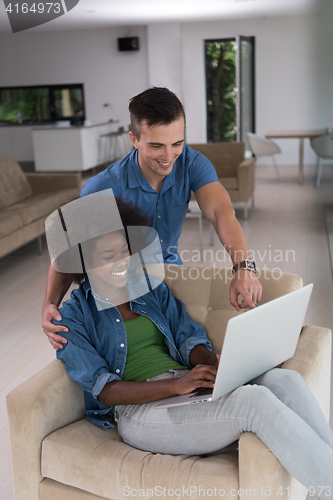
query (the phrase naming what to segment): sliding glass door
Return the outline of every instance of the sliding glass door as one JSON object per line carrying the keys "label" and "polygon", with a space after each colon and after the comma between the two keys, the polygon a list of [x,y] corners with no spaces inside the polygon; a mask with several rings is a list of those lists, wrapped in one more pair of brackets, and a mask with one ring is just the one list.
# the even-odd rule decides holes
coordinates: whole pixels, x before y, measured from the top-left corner
{"label": "sliding glass door", "polygon": [[237,140],[245,142],[247,147],[246,149],[251,149],[248,143],[247,132],[255,132],[255,59],[254,55],[255,47],[254,37],[237,36],[237,56],[236,77],[238,93],[237,94]]}
{"label": "sliding glass door", "polygon": [[207,118],[207,142],[219,142],[244,141],[247,145],[247,132],[255,132],[255,98],[254,37],[239,36],[235,38],[229,38],[210,40],[205,40],[206,86]]}

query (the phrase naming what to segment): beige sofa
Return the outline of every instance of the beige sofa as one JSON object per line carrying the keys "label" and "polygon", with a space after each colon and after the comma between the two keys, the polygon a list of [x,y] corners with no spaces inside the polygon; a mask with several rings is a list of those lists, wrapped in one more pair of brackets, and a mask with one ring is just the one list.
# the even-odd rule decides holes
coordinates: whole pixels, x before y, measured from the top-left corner
{"label": "beige sofa", "polygon": [[248,215],[248,207],[250,200],[253,208],[254,204],[255,174],[255,158],[244,159],[245,151],[245,144],[241,142],[233,142],[229,143],[200,143],[187,144],[192,148],[201,153],[210,160],[216,170],[219,180],[229,193],[232,203],[244,208],[244,218],[247,219]]}
{"label": "beige sofa", "polygon": [[56,174],[24,173],[13,157],[8,157],[0,161],[0,258],[10,253],[29,242],[42,236],[45,231],[44,225],[47,216],[62,205],[79,196],[81,179],[79,174]]}
{"label": "beige sofa", "polygon": [[[99,428],[82,418],[84,407],[83,391],[69,378],[61,361],[55,359],[50,365],[7,395],[7,406],[13,469],[13,481],[16,500],[79,500],[153,498],[202,499],[204,495],[220,498],[252,497],[276,500],[283,498],[302,500],[307,496],[301,485],[288,474],[274,456],[254,434],[244,433],[238,443],[211,455],[199,456],[180,455],[176,456],[156,454],[140,451],[125,444],[118,435],[116,427],[110,430]],[[182,300],[189,314],[205,328],[216,352],[220,350],[227,321],[237,313],[229,302],[230,271],[168,265],[166,271],[166,281],[175,296]],[[315,395],[327,418],[329,411],[331,347],[331,330],[313,326],[307,326],[303,328],[295,356],[283,364],[283,368],[294,369],[301,373]],[[301,287],[302,281],[298,275],[284,274],[277,279],[267,271],[260,276],[263,287],[263,303]]]}

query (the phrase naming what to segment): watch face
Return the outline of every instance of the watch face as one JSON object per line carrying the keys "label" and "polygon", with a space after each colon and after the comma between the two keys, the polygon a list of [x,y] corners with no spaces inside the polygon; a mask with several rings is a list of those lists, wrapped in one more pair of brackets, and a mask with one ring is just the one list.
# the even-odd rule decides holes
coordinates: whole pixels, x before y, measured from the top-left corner
{"label": "watch face", "polygon": [[254,261],[246,260],[245,261],[245,269],[247,269],[251,270],[256,271],[255,261],[254,263]]}
{"label": "watch face", "polygon": [[245,260],[237,264],[233,267],[233,274],[237,271],[241,269],[246,270],[250,270],[256,273],[256,266],[254,261],[245,259]]}

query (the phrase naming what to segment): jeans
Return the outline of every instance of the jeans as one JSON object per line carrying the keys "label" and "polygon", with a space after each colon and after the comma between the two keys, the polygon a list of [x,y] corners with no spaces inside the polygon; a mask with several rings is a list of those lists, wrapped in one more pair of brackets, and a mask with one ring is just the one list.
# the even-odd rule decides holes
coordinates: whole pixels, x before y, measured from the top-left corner
{"label": "jeans", "polygon": [[[116,408],[116,420],[118,424],[118,431],[124,442],[136,448],[157,453],[176,454],[204,454],[220,450],[239,439],[243,432],[254,432],[272,452],[287,471],[306,487],[315,487],[315,494],[323,500],[333,499],[333,434],[312,393],[299,373],[295,371],[277,368],[265,373],[244,386],[240,387],[218,400],[213,402],[154,410],[156,402],[139,405],[121,405]],[[185,374],[185,370],[172,370],[148,380],[177,377]]]}

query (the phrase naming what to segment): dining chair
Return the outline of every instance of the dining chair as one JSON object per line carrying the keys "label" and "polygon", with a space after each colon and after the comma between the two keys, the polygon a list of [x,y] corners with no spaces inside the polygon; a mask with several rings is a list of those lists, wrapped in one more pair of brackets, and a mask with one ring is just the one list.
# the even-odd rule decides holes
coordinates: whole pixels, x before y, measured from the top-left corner
{"label": "dining chair", "polygon": [[316,175],[316,187],[319,187],[321,179],[322,172],[323,166],[323,159],[333,159],[333,134],[328,134],[313,138],[310,143],[312,148],[316,153],[318,158],[317,164]]}
{"label": "dining chair", "polygon": [[280,180],[280,175],[276,163],[274,154],[282,153],[280,147],[274,142],[270,140],[253,133],[247,133],[253,154],[256,156],[272,156],[274,166],[276,173],[277,179]]}

